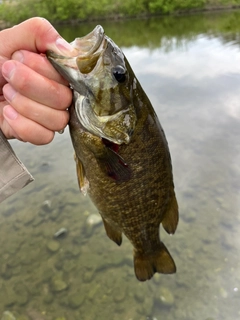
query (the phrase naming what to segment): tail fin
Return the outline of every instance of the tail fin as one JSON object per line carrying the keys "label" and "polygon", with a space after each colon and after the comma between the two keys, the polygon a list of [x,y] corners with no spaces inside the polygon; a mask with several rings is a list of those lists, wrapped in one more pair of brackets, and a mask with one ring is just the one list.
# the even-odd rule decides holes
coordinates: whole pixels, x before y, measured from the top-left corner
{"label": "tail fin", "polygon": [[138,280],[141,281],[145,281],[151,279],[155,272],[166,274],[171,274],[176,272],[176,266],[170,254],[165,246],[161,241],[159,247],[154,253],[148,255],[143,253],[139,253],[138,251],[134,251],[134,264],[135,274]]}

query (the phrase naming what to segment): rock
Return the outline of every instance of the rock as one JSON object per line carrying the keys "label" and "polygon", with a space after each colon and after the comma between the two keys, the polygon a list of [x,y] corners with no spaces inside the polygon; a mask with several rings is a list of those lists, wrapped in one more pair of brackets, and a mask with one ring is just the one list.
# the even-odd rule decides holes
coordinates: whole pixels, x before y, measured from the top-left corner
{"label": "rock", "polygon": [[87,283],[91,282],[93,280],[94,276],[94,270],[90,270],[92,271],[86,271],[83,276],[83,281]]}
{"label": "rock", "polygon": [[48,250],[53,253],[57,252],[59,250],[60,246],[59,242],[55,240],[52,240],[48,242],[47,245]]}
{"label": "rock", "polygon": [[126,290],[122,287],[115,287],[112,296],[113,294],[113,300],[118,303],[121,302],[125,299],[126,295]]}
{"label": "rock", "polygon": [[100,284],[97,284],[90,289],[92,290],[89,290],[88,294],[88,298],[90,301],[94,301],[94,299],[98,296],[96,295],[101,293],[101,289],[100,291],[101,287]]}
{"label": "rock", "polygon": [[68,301],[70,307],[74,309],[78,308],[79,307],[83,304],[84,300],[85,299],[84,294],[83,294],[79,292],[74,294],[73,294],[69,296]]}
{"label": "rock", "polygon": [[158,293],[158,296],[156,300],[162,304],[163,305],[169,307],[173,306],[174,302],[174,297],[172,293],[168,288],[164,287],[160,288],[160,289]]}
{"label": "rock", "polygon": [[144,291],[143,290],[139,290],[135,292],[135,296],[134,294],[136,300],[141,303],[144,301],[145,295]]}
{"label": "rock", "polygon": [[38,216],[34,219],[34,220],[32,224],[33,227],[37,227],[38,226],[44,222],[44,217]]}
{"label": "rock", "polygon": [[12,276],[12,271],[8,266],[7,264],[2,264],[2,266],[0,268],[0,273],[3,278],[3,279],[7,280],[11,278]]}
{"label": "rock", "polygon": [[29,320],[29,318],[23,315],[22,315],[18,317],[17,316],[17,320]]}
{"label": "rock", "polygon": [[52,288],[54,292],[59,292],[64,290],[67,289],[68,286],[66,282],[65,282],[61,279],[56,279],[52,281]]}
{"label": "rock", "polygon": [[[71,272],[75,267],[76,269],[76,261],[74,260],[67,260],[63,262],[63,266],[62,267],[63,271],[67,272]],[[62,264],[62,261],[61,262]]]}
{"label": "rock", "polygon": [[46,200],[42,203],[41,208],[41,210],[47,213],[51,212],[52,211],[51,208],[52,204],[51,200]]}
{"label": "rock", "polygon": [[182,215],[182,219],[187,223],[191,223],[195,221],[197,217],[197,212],[192,209],[193,210],[189,211],[184,215]]}
{"label": "rock", "polygon": [[46,320],[45,316],[41,313],[36,310],[32,309],[28,309],[27,312],[27,314],[31,320]]}
{"label": "rock", "polygon": [[51,304],[53,302],[54,298],[54,297],[51,293],[47,293],[47,295],[46,293],[43,299],[43,302],[47,304]]}
{"label": "rock", "polygon": [[23,218],[23,222],[25,226],[27,226],[31,224],[35,219],[36,215],[35,217],[32,213],[27,213]]}
{"label": "rock", "polygon": [[16,302],[16,297],[15,293],[10,285],[5,282],[2,286],[1,290],[0,291],[0,297],[1,305],[5,306],[6,307],[12,307]]}
{"label": "rock", "polygon": [[19,283],[15,285],[14,290],[16,294],[16,303],[21,306],[26,305],[28,303],[29,295],[27,289],[24,284],[20,283]]}
{"label": "rock", "polygon": [[52,279],[51,280],[51,287],[53,292],[59,292],[67,289],[68,288],[68,284],[62,279],[62,274],[60,271],[58,274],[54,275]]}
{"label": "rock", "polygon": [[55,238],[57,238],[65,236],[67,232],[67,229],[65,228],[60,228],[54,235]]}
{"label": "rock", "polygon": [[90,237],[93,233],[95,228],[96,227],[102,223],[102,219],[100,215],[98,214],[91,214],[87,217],[83,231],[86,237]]}
{"label": "rock", "polygon": [[9,311],[5,311],[2,316],[1,320],[16,320],[15,316]]}
{"label": "rock", "polygon": [[153,306],[154,302],[151,296],[150,297],[149,295],[145,297],[144,301],[140,304],[139,303],[139,307],[138,309],[141,314],[144,315],[152,314]]}
{"label": "rock", "polygon": [[90,214],[87,219],[86,222],[87,225],[92,226],[96,226],[102,223],[102,219],[100,215],[98,214]]}
{"label": "rock", "polygon": [[52,221],[58,220],[56,219],[59,217],[59,213],[58,210],[53,210],[50,214],[50,216],[49,216]]}

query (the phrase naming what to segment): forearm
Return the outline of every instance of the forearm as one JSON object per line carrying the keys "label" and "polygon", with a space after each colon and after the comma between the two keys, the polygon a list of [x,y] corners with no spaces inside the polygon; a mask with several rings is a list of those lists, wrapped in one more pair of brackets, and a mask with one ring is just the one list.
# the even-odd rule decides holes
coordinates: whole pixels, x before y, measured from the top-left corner
{"label": "forearm", "polygon": [[0,129],[0,202],[1,202],[8,197],[21,189],[29,183],[35,179],[32,176],[21,162],[17,157]]}

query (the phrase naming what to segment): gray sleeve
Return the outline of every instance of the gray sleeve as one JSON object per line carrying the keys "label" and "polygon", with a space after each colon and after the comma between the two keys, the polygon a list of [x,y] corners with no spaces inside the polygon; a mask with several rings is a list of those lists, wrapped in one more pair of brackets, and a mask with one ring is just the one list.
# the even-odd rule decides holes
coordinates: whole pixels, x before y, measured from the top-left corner
{"label": "gray sleeve", "polygon": [[1,130],[0,131],[0,202],[1,202],[8,197],[21,189],[29,183],[34,180],[34,179],[23,164],[17,157],[14,152]]}

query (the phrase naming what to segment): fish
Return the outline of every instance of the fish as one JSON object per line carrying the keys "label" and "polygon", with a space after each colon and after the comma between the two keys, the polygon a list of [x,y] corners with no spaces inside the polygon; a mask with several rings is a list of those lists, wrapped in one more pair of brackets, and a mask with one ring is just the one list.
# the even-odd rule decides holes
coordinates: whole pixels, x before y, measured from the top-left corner
{"label": "fish", "polygon": [[55,68],[69,83],[73,91],[73,101],[69,109],[70,117],[69,124],[70,134],[75,153],[76,166],[79,188],[83,194],[88,194],[101,215],[107,236],[120,247],[123,233],[133,245],[133,261],[136,278],[140,281],[145,281],[151,279],[155,273],[172,274],[176,272],[175,262],[164,244],[160,239],[160,223],[168,234],[175,234],[179,218],[177,201],[174,188],[171,158],[167,141],[162,127],[150,101],[139,82],[122,50],[106,35],[102,26],[98,25],[86,36],[75,39],[71,44],[74,49],[68,56],[59,55],[51,51],[46,52],[47,58]]}

